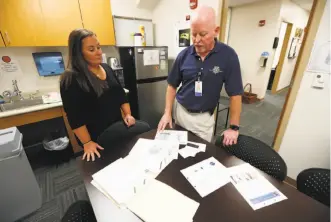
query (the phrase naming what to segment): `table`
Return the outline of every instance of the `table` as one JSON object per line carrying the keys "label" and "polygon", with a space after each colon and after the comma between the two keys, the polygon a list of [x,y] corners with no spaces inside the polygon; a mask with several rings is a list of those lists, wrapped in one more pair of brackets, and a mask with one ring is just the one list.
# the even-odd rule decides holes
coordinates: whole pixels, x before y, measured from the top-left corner
{"label": "table", "polygon": [[[270,206],[254,211],[236,190],[233,185],[229,183],[202,199],[195,190],[179,171],[212,156],[228,167],[244,163],[236,157],[230,155],[220,148],[199,138],[191,133],[189,133],[188,137],[190,141],[198,142],[207,144],[206,152],[197,154],[194,158],[191,157],[184,159],[180,156],[164,169],[157,179],[167,184],[188,197],[200,203],[200,205],[194,217],[194,222],[235,222],[239,221],[252,222],[292,222],[296,221],[305,222],[319,222],[330,221],[329,215],[331,209],[298,191],[294,188],[284,183],[280,182],[268,175],[263,173],[266,178],[285,195],[288,199]],[[118,222],[136,222],[141,221],[138,217],[128,210],[119,209],[90,183],[94,173],[108,165],[120,157],[126,156],[139,138],[153,139],[157,131],[153,130],[136,137],[128,142],[123,142],[115,147],[107,149],[101,153],[102,157],[94,162],[86,162],[78,158],[77,162],[85,183],[86,188],[98,222],[107,222],[111,221]],[[176,129],[183,130],[181,127],[176,126]]]}

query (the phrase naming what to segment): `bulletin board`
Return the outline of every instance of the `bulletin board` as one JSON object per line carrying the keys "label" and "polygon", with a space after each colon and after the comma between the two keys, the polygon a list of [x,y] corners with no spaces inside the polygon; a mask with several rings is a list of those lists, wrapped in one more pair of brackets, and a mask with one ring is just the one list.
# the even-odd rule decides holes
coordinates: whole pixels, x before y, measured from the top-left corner
{"label": "bulletin board", "polygon": [[114,25],[116,42],[116,46],[132,46],[134,45],[134,41],[133,34],[140,31],[139,26],[142,25],[145,27],[145,31],[146,45],[149,46],[154,46],[154,32],[152,20],[147,19],[143,19],[130,17],[114,16]]}

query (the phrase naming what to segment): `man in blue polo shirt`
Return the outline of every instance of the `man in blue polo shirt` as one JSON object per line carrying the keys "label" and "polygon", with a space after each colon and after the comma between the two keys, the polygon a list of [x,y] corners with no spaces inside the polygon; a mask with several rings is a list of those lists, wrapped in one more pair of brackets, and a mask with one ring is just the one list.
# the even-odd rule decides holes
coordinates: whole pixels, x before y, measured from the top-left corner
{"label": "man in blue polo shirt", "polygon": [[[211,141],[215,122],[213,114],[218,102],[223,83],[225,84],[226,91],[230,98],[230,128],[224,131],[224,145],[229,145],[236,144],[239,133],[239,124],[241,109],[241,96],[243,92],[242,81],[238,56],[232,48],[215,40],[219,32],[219,28],[216,24],[216,20],[215,11],[210,7],[203,7],[198,10],[197,14],[191,23],[191,32],[193,45],[183,50],[178,56],[168,77],[168,85],[166,95],[166,105],[165,112],[159,123],[158,130],[163,130],[169,124],[172,129],[172,110],[174,107],[174,118],[177,124],[196,134],[207,141]],[[181,83],[181,86],[176,94],[176,89]]]}

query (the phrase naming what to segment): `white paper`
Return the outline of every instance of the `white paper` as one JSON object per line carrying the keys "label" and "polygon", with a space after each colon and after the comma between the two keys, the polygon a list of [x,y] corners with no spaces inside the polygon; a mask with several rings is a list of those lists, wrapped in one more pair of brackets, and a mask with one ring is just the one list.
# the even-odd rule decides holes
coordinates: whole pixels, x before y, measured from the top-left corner
{"label": "white paper", "polygon": [[155,178],[161,173],[164,168],[174,160],[178,158],[179,143],[175,141],[163,141],[157,140],[139,139],[127,157],[117,160],[93,175],[93,180],[91,183],[107,197],[113,201],[119,208],[125,208],[127,203],[136,195],[136,193],[142,190]]}
{"label": "white paper", "polygon": [[176,141],[180,143],[178,144],[185,145],[187,144],[188,136],[187,131],[183,131],[169,130],[165,130],[158,132],[155,137],[155,139],[161,140],[165,140]]}
{"label": "white paper", "polygon": [[[191,157],[195,157],[197,153],[201,152],[205,152],[206,148],[206,144],[191,142],[192,141],[188,141],[187,145],[183,148],[179,150],[179,154],[184,158]],[[193,144],[198,146],[197,148],[195,147],[190,146],[190,144]]]}
{"label": "white paper", "polygon": [[135,195],[138,190],[142,189],[146,182],[145,173],[143,169],[138,167],[132,166],[130,162],[120,158],[114,162],[98,172],[92,175],[94,181],[101,187],[103,191],[107,193],[107,195],[111,196],[114,201],[116,201],[117,205],[123,206]]}
{"label": "white paper", "polygon": [[44,104],[48,104],[60,102],[62,101],[61,96],[59,92],[51,92],[49,93],[45,94],[47,95],[42,95],[42,99]]}
{"label": "white paper", "polygon": [[229,182],[229,177],[227,173],[227,168],[218,161],[213,157],[211,157],[187,168],[180,171],[184,176],[196,190],[200,195],[202,197],[204,197],[218,189],[223,186]]}
{"label": "white paper", "polygon": [[313,49],[310,57],[310,61],[308,65],[308,71],[315,72],[326,73],[330,74],[331,66],[331,50],[330,52],[331,43],[330,41],[322,43],[316,42]]}
{"label": "white paper", "polygon": [[127,208],[123,205],[119,205],[100,185],[94,180],[93,181],[92,179],[91,184],[95,187],[103,194],[114,203],[117,207],[122,208]]}
{"label": "white paper", "polygon": [[243,164],[235,167],[228,168],[228,171],[231,183],[235,186],[238,191],[252,208],[255,210],[268,206],[286,199],[288,198],[285,196],[267,180],[258,172],[255,168],[248,164]]}
{"label": "white paper", "polygon": [[153,65],[159,65],[160,61],[159,62],[160,58],[159,60],[160,53],[159,50],[149,50],[145,49],[144,52],[143,56],[144,66]]}
{"label": "white paper", "polygon": [[147,222],[192,222],[195,214],[199,206],[199,203],[185,196],[169,186],[161,182],[155,180],[149,184],[144,191],[138,193],[127,205],[130,210],[137,215],[142,219]]}
{"label": "white paper", "polygon": [[166,60],[161,60],[160,63],[160,69],[162,70],[166,70],[167,68],[167,64]]}
{"label": "white paper", "polygon": [[0,62],[0,72],[4,74],[8,73],[12,73],[17,72],[21,73],[21,70],[18,61],[9,56],[2,56],[2,60]]}
{"label": "white paper", "polygon": [[178,158],[179,143],[176,141],[148,140],[150,139],[139,139],[130,152],[126,159],[132,163],[132,165],[142,167],[144,171],[152,173],[154,178],[169,164],[171,163],[171,161]]}

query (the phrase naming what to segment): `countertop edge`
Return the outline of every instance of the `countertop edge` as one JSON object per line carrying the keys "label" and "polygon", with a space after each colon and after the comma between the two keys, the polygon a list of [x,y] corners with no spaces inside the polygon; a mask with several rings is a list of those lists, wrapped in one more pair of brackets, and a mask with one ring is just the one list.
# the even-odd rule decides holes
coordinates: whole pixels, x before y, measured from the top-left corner
{"label": "countertop edge", "polygon": [[0,112],[0,119],[3,118],[18,115],[33,112],[48,109],[62,106],[63,105],[62,102],[56,102],[58,103],[44,104],[38,105],[24,108],[18,109],[2,112]]}

